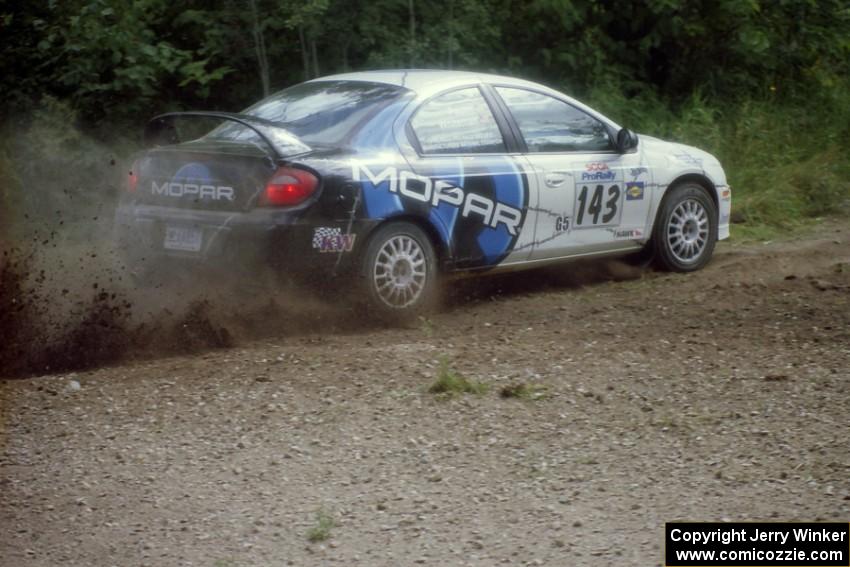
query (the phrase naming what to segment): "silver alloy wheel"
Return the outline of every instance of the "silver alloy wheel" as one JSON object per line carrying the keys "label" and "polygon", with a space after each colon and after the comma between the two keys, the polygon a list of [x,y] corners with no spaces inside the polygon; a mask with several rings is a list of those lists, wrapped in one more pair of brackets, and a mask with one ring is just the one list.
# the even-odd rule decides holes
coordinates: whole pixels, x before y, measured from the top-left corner
{"label": "silver alloy wheel", "polygon": [[405,308],[416,302],[422,294],[427,278],[426,262],[424,252],[418,241],[406,234],[399,234],[388,239],[380,249],[376,258],[373,273],[373,281],[377,294],[384,303],[393,308]]}
{"label": "silver alloy wheel", "polygon": [[704,250],[708,241],[709,229],[709,223],[708,214],[704,207],[697,199],[687,199],[677,205],[670,216],[667,233],[667,238],[670,250],[675,258],[682,263],[692,263],[698,261]]}

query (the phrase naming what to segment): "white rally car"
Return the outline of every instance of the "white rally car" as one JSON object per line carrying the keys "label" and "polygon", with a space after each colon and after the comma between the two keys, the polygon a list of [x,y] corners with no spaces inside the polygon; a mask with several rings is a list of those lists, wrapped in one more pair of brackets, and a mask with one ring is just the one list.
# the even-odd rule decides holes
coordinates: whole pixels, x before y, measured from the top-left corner
{"label": "white rally car", "polygon": [[[290,87],[237,114],[214,112],[173,113],[153,118],[145,135],[154,147],[138,157],[116,217],[130,259],[162,259],[187,265],[224,265],[233,270],[248,259],[287,273],[314,273],[359,287],[377,315],[408,316],[433,303],[439,278],[453,274],[534,267],[576,258],[651,252],[660,268],[683,272],[701,269],[711,258],[716,240],[729,237],[731,191],[719,161],[703,150],[634,133],[583,104],[546,86],[515,78],[468,72],[424,70],[389,70],[328,76]],[[174,121],[199,118],[220,120],[222,124],[200,137],[180,141]]]}

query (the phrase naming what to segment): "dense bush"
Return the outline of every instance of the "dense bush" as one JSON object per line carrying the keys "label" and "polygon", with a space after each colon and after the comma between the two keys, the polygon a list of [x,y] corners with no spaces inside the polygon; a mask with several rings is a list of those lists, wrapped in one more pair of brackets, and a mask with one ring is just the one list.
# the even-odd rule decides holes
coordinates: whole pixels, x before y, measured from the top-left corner
{"label": "dense bush", "polygon": [[157,112],[182,108],[241,109],[264,94],[313,76],[348,70],[384,67],[466,68],[507,73],[539,80],[583,99],[635,130],[704,147],[721,157],[735,190],[735,210],[752,223],[793,224],[801,217],[832,212],[847,199],[850,174],[850,7],[845,0],[651,0],[646,2],[577,0],[219,0],[176,2],[161,0],[43,0],[18,2],[0,0],[0,29],[5,47],[0,53],[0,224],[6,227],[11,211],[49,209],[51,204],[38,196],[57,179],[86,198],[102,201],[114,184],[145,118]]}
{"label": "dense bush", "polygon": [[590,93],[589,101],[618,121],[640,132],[697,146],[717,155],[724,165],[734,192],[735,218],[740,221],[789,228],[805,217],[836,213],[850,203],[850,86],[805,99],[745,98],[724,103],[716,99],[708,99],[697,91],[687,99],[678,103],[660,99],[649,91],[630,99],[609,88],[597,89]]}

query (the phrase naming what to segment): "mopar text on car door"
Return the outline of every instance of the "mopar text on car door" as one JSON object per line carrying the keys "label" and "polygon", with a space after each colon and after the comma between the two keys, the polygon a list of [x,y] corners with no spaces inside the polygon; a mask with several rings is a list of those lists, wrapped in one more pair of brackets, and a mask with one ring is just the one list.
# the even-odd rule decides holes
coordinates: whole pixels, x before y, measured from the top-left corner
{"label": "mopar text on car door", "polygon": [[521,261],[529,256],[533,234],[533,222],[529,221],[528,212],[530,196],[528,174],[521,168],[514,157],[505,155],[507,151],[505,141],[490,107],[476,86],[447,92],[425,102],[413,116],[410,125],[418,145],[418,156],[411,156],[411,165],[417,174],[433,180],[436,190],[450,191],[464,202],[456,207],[448,197],[434,202],[427,212],[429,218],[452,252],[453,262],[457,268],[482,267]]}

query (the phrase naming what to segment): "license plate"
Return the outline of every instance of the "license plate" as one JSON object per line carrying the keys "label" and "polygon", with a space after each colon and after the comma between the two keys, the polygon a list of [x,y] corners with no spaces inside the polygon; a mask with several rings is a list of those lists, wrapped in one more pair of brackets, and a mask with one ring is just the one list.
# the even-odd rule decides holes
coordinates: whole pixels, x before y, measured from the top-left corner
{"label": "license plate", "polygon": [[203,233],[201,229],[188,227],[178,227],[168,226],[165,232],[164,249],[192,252],[198,252],[201,248]]}

